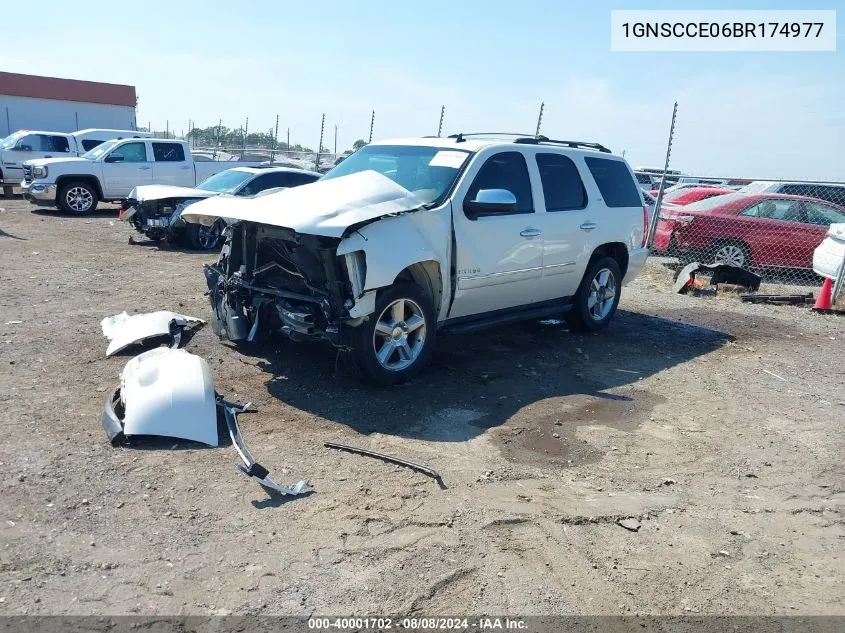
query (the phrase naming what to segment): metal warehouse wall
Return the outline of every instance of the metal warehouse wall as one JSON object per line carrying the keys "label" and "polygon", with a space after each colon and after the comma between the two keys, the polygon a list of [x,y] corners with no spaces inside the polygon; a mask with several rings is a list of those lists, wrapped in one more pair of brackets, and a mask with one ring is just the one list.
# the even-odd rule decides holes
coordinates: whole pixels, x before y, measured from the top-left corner
{"label": "metal warehouse wall", "polygon": [[135,111],[134,107],[36,98],[19,97],[0,95],[0,139],[20,129],[35,129],[48,131],[69,132],[89,128],[126,129],[135,130]]}

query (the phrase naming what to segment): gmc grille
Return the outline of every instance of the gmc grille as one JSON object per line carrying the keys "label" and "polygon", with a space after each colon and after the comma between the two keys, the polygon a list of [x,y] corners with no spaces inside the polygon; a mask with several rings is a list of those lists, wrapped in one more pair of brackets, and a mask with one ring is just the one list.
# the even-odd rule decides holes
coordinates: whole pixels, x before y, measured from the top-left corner
{"label": "gmc grille", "polygon": [[23,165],[23,180],[26,181],[31,181],[32,179],[32,167],[28,165]]}

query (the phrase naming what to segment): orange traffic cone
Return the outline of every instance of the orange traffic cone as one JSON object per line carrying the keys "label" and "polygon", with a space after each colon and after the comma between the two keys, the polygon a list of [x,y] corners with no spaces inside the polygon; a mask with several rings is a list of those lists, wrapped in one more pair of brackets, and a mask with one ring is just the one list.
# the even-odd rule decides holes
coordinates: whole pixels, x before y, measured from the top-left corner
{"label": "orange traffic cone", "polygon": [[826,278],[820,290],[816,300],[814,308],[818,310],[830,310],[832,304],[831,300],[832,296],[832,281],[830,278]]}

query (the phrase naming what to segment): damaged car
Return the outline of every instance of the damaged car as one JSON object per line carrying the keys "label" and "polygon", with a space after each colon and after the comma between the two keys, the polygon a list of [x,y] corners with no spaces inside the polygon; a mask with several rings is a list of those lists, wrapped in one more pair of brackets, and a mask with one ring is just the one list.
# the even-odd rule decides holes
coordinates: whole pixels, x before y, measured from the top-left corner
{"label": "damaged car", "polygon": [[259,341],[277,332],[295,339],[323,339],[348,354],[364,377],[378,384],[398,384],[416,375],[428,360],[438,335],[450,332],[467,333],[513,321],[563,315],[571,327],[591,331],[606,327],[616,311],[622,287],[637,275],[645,261],[648,214],[629,163],[597,143],[551,140],[541,136],[511,137],[461,134],[446,138],[418,138],[373,143],[354,153],[316,182],[253,199],[218,197],[184,209],[185,223],[212,226],[222,218],[231,220],[218,261],[205,267],[215,334],[233,342]]}
{"label": "damaged car", "polygon": [[263,193],[310,183],[321,177],[319,173],[293,168],[263,167],[241,167],[225,170],[210,177],[194,188],[165,185],[147,185],[136,187],[122,204],[119,218],[129,223],[139,232],[154,241],[166,240],[175,242],[181,239],[187,246],[196,250],[212,250],[219,247],[224,223],[223,219],[209,226],[195,224],[187,225],[181,220],[181,213],[189,205],[204,199],[220,195],[226,196],[249,197]]}

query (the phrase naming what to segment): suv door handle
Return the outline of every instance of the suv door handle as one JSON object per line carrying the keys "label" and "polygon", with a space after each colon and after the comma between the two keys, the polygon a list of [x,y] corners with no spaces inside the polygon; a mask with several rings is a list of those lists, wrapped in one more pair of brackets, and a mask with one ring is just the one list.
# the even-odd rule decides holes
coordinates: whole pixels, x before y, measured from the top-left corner
{"label": "suv door handle", "polygon": [[44,158],[51,158],[54,156],[50,155],[45,155]]}
{"label": "suv door handle", "polygon": [[142,166],[137,169],[141,170],[149,170],[152,168],[149,166]]}
{"label": "suv door handle", "polygon": [[183,165],[185,166],[180,167],[180,169],[185,170],[191,169],[191,167],[187,165]]}
{"label": "suv door handle", "polygon": [[581,230],[589,231],[593,230],[597,228],[597,224],[592,222],[585,222],[580,225]]}
{"label": "suv door handle", "polygon": [[520,236],[528,238],[533,237],[539,236],[542,232],[538,229],[530,228],[526,228],[520,232]]}

